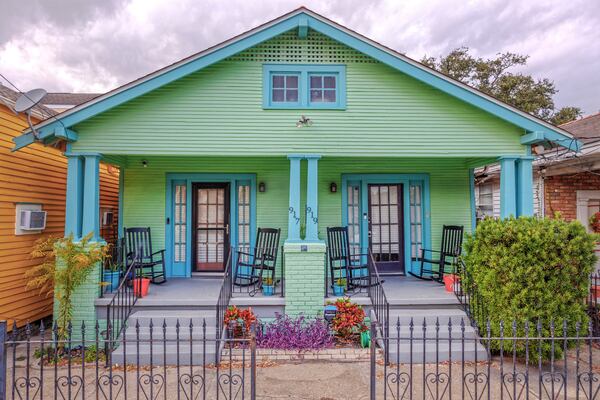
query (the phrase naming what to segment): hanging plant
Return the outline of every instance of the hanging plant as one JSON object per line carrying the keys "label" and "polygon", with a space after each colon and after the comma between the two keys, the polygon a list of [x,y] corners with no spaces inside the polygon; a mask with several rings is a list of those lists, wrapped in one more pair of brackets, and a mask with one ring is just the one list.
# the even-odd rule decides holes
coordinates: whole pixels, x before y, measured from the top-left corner
{"label": "hanging plant", "polygon": [[595,212],[591,218],[590,216],[589,222],[592,229],[594,233],[600,233],[600,212]]}

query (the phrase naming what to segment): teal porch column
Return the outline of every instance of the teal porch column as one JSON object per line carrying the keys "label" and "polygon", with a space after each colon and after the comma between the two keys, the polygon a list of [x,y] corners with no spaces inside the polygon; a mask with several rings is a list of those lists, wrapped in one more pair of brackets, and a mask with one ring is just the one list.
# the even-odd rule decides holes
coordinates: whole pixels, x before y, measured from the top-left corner
{"label": "teal porch column", "polygon": [[306,236],[305,240],[310,241],[319,241],[318,234],[318,161],[321,157],[318,155],[307,155],[306,157],[308,161],[307,186],[306,222]]}
{"label": "teal porch column", "polygon": [[300,207],[300,163],[303,156],[301,155],[289,155],[288,158],[290,161],[290,184],[289,193],[288,226],[288,235],[287,240],[292,242],[300,240],[300,220],[301,216]]}
{"label": "teal porch column", "polygon": [[67,169],[67,187],[66,198],[65,221],[65,236],[73,235],[76,240],[81,237],[83,209],[83,158],[77,155],[67,155],[68,160]]}
{"label": "teal porch column", "polygon": [[516,164],[517,170],[517,216],[531,216],[534,214],[533,199],[533,164],[534,156],[524,156],[519,159]]}
{"label": "teal porch column", "polygon": [[499,158],[501,170],[500,177],[500,218],[507,218],[511,216],[517,216],[517,187],[516,164],[517,157],[513,156],[506,156]]}
{"label": "teal porch column", "polygon": [[87,154],[83,156],[85,161],[84,168],[83,208],[82,233],[83,237],[93,231],[93,240],[100,240],[99,211],[99,166],[101,154]]}

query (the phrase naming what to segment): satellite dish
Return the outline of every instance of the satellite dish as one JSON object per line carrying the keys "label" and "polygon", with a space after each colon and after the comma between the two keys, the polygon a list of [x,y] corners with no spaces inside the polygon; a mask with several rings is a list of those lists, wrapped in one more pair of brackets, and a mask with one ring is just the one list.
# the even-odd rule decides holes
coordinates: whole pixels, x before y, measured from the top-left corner
{"label": "satellite dish", "polygon": [[37,133],[34,128],[31,119],[31,109],[35,106],[45,97],[47,93],[44,89],[38,88],[39,89],[34,89],[22,94],[16,101],[14,108],[17,113],[25,112],[27,116],[27,120],[35,139],[39,138]]}
{"label": "satellite dish", "polygon": [[16,112],[27,112],[41,101],[45,97],[47,93],[44,89],[38,88],[39,89],[34,89],[22,94],[17,100],[14,107]]}

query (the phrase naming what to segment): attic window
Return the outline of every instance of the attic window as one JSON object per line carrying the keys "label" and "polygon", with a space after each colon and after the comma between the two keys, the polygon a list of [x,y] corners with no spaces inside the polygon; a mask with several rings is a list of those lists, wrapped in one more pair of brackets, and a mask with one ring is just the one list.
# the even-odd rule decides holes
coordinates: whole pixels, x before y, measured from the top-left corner
{"label": "attic window", "polygon": [[263,109],[309,109],[313,108],[324,109],[345,109],[346,104],[345,95],[345,66],[337,65],[294,65],[273,64],[263,66]]}

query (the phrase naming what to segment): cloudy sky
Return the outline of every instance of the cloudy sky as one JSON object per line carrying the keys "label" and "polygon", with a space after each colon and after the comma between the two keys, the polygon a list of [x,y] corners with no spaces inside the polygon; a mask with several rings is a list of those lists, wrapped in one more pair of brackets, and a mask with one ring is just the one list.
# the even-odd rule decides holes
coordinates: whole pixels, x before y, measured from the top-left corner
{"label": "cloudy sky", "polygon": [[537,77],[547,77],[554,81],[558,89],[557,106],[579,106],[588,114],[600,111],[600,0],[497,0],[479,1],[457,0],[313,0],[259,1],[255,0],[2,0],[0,7],[0,72],[10,79],[22,90],[43,87],[50,91],[77,91],[104,92],[187,56],[303,5],[367,36],[414,58],[442,55],[459,46],[469,46],[476,55],[487,57],[506,51],[531,55],[526,71]]}

